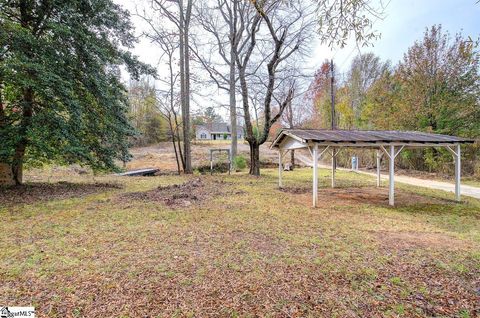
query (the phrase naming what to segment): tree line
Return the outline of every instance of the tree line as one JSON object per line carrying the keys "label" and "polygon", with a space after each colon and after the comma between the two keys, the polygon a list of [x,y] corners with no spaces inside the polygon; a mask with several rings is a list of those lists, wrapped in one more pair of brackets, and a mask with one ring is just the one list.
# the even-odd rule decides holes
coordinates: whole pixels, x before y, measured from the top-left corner
{"label": "tree line", "polygon": [[[245,131],[245,139],[250,147],[250,175],[260,175],[260,146],[265,143],[271,134],[272,128],[291,104],[295,91],[308,72],[301,67],[311,48],[312,39],[319,35],[323,41],[343,43],[352,32],[360,43],[367,43],[376,36],[370,29],[372,22],[368,16],[375,13],[367,1],[346,1],[347,6],[340,6],[338,1],[265,1],[221,0],[201,1],[187,0],[181,1],[151,0],[136,8],[136,15],[148,26],[143,34],[161,51],[158,85],[158,102],[167,121],[176,123],[172,126],[177,132],[170,131],[175,152],[180,154],[182,172],[188,173],[192,172],[190,143],[192,138],[191,100],[203,97],[201,93],[213,87],[228,96],[228,108],[231,131],[231,152],[233,157],[237,156],[237,124],[242,121]],[[359,11],[366,13],[362,18],[356,15]]]}
{"label": "tree line", "polygon": [[[286,1],[264,0],[145,0],[135,12],[129,12],[111,0],[36,1],[20,0],[0,0],[0,170],[4,179],[12,183],[21,184],[24,164],[40,165],[49,162],[87,165],[98,171],[116,171],[118,162],[129,160],[129,140],[140,130],[151,131],[129,119],[129,111],[135,102],[121,78],[121,70],[128,72],[134,81],[147,74],[163,85],[154,88],[155,101],[165,115],[151,121],[147,126],[167,127],[176,150],[181,168],[185,173],[191,173],[191,104],[208,87],[214,86],[227,93],[230,122],[233,128],[241,117],[246,129],[246,140],[250,146],[250,174],[260,175],[259,148],[267,139],[275,125],[292,104],[300,82],[305,76],[302,66],[309,52],[312,39],[316,38],[331,46],[343,46],[352,34],[360,45],[368,44],[379,35],[372,30],[373,21],[383,9],[373,7],[369,0]],[[137,41],[131,20],[131,14],[141,18],[148,28],[144,35],[163,53],[160,65],[155,67],[142,63],[130,52]],[[233,130],[232,152],[236,152],[235,128]]]}
{"label": "tree line", "polygon": [[[461,136],[476,139],[480,138],[480,54],[478,42],[458,34],[452,35],[443,31],[441,25],[435,25],[426,29],[422,39],[417,41],[408,49],[403,58],[395,66],[389,61],[383,61],[373,53],[360,54],[356,56],[345,74],[335,74],[338,79],[335,86],[336,104],[335,120],[339,129],[411,130]],[[330,82],[330,68],[329,61],[325,61],[317,71],[311,84],[307,98],[310,102],[313,110],[311,119],[300,124],[305,127],[329,128],[331,119]],[[402,167],[431,171],[448,172],[451,168],[451,154],[441,149],[423,149],[425,150],[403,151],[399,163]],[[464,148],[464,170],[469,174],[480,173],[478,162],[479,152],[478,144]]]}

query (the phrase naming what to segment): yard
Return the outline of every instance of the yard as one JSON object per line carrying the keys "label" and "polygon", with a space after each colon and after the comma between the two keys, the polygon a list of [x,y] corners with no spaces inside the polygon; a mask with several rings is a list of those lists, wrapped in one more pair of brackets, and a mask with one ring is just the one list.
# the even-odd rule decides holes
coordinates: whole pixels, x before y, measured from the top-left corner
{"label": "yard", "polygon": [[81,174],[58,174],[38,176],[35,184],[0,192],[1,213],[0,268],[0,304],[35,306],[39,317],[203,317],[207,316],[236,317],[270,316],[275,317],[477,317],[480,312],[480,201],[471,198],[461,205],[452,202],[448,193],[398,185],[397,208],[388,207],[387,190],[375,190],[373,178],[348,172],[338,172],[338,189],[329,189],[329,170],[320,170],[319,208],[311,208],[311,169],[306,168],[284,173],[285,190],[277,189],[276,169],[265,169],[262,178],[251,177],[244,173],[208,176],[107,177],[97,177]]}

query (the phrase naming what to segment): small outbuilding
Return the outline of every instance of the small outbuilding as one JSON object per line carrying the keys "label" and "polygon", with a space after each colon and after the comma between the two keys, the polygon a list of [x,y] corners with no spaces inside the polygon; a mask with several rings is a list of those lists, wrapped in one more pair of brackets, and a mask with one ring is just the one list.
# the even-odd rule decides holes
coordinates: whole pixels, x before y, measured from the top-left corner
{"label": "small outbuilding", "polygon": [[311,152],[313,163],[313,206],[317,207],[318,197],[318,162],[321,157],[327,154],[332,158],[332,187],[335,187],[335,174],[334,159],[341,148],[369,148],[377,151],[377,186],[380,186],[380,161],[384,154],[389,160],[389,205],[394,206],[395,202],[394,189],[394,177],[395,159],[404,148],[433,147],[444,147],[450,151],[455,161],[455,199],[460,202],[461,156],[461,144],[473,143],[474,140],[453,136],[429,133],[410,131],[341,130],[340,130],[282,129],[270,147],[278,149],[279,167],[279,186],[282,187],[282,159],[289,150],[306,148]]}

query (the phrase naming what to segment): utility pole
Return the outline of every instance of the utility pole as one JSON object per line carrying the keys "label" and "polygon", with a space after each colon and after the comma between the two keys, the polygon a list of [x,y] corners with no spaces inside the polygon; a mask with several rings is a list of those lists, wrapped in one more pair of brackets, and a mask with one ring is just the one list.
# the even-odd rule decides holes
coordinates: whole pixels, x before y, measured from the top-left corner
{"label": "utility pole", "polygon": [[335,102],[334,83],[334,67],[333,60],[332,58],[330,63],[331,75],[331,128],[332,130],[336,129],[335,116]]}
{"label": "utility pole", "polygon": [[[331,129],[334,130],[336,129],[335,116],[335,103],[334,82],[334,67],[333,60],[332,58],[330,62],[331,76]],[[337,149],[334,147],[332,147],[331,151],[332,158],[331,187],[334,188],[336,184],[335,179],[336,165],[336,161]]]}

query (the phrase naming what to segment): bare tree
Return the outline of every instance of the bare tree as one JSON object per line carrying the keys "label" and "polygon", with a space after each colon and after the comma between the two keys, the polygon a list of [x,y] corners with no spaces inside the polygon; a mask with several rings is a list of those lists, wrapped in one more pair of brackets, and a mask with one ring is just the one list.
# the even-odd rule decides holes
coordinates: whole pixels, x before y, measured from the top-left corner
{"label": "bare tree", "polygon": [[[190,34],[190,25],[192,13],[193,0],[152,0],[149,8],[155,12],[159,13],[160,17],[165,18],[173,25],[178,35],[179,50],[180,86],[181,114],[182,118],[183,142],[183,151],[182,162],[184,172],[188,174],[193,172],[191,158],[191,141],[190,106],[190,49],[189,44]],[[158,25],[162,24],[167,25],[164,21],[158,21]],[[145,16],[144,12],[144,20],[148,20]],[[150,22],[150,26],[155,25]]]}
{"label": "bare tree", "polygon": [[367,46],[379,37],[379,33],[373,30],[373,25],[376,20],[383,19],[383,15],[386,7],[390,1],[385,2],[381,0],[315,0],[318,2],[317,11],[319,23],[319,28],[318,30],[321,42],[327,44],[332,47],[335,46],[344,47],[347,43],[348,39],[353,35],[358,46]]}
{"label": "bare tree", "polygon": [[[312,36],[311,29],[314,21],[320,22],[319,34],[322,41],[331,45],[336,44],[342,46],[352,32],[358,43],[368,44],[371,39],[376,37],[376,33],[370,31],[373,21],[368,17],[380,15],[370,4],[371,0],[282,1],[266,0],[213,0],[207,3],[216,3],[217,15],[208,10],[199,9],[198,14],[202,28],[214,37],[213,45],[226,65],[228,72],[200,56],[195,44],[190,44],[190,24],[192,16],[193,0],[151,0],[152,10],[158,10],[177,30],[179,39],[180,97],[182,109],[182,119],[184,146],[183,166],[186,173],[191,172],[190,123],[190,50],[197,56],[210,77],[219,88],[229,92],[230,99],[229,106],[233,139],[236,133],[236,100],[237,80],[242,100],[243,116],[246,128],[246,138],[250,147],[250,174],[259,176],[259,148],[267,139],[272,125],[281,117],[284,110],[290,105],[293,98],[294,88],[280,84],[289,63],[305,53],[303,49]],[[256,119],[252,120],[250,107],[253,99]],[[261,85],[252,85],[256,77],[260,79]],[[359,15],[360,11],[370,16]],[[316,3],[315,10],[309,10]],[[318,13],[317,20],[314,16],[314,12]],[[254,91],[260,86],[262,91]],[[233,141],[232,148],[237,144]]]}
{"label": "bare tree", "polygon": [[382,62],[379,57],[372,53],[358,54],[352,61],[350,68],[347,74],[346,83],[345,83],[348,88],[349,99],[357,126],[358,126],[363,105],[367,91],[373,83],[379,79],[386,71],[390,69],[390,61]]}
{"label": "bare tree", "polygon": [[[293,100],[295,94],[295,90],[294,89],[292,98],[290,99],[284,112],[284,117],[286,120],[288,124],[288,128],[292,129],[295,128],[294,116],[295,116],[292,100]],[[295,167],[295,150],[293,149],[290,151],[291,155],[291,168],[290,168],[292,171]]]}
{"label": "bare tree", "polygon": [[181,95],[183,100],[182,105],[183,130],[184,142],[184,172],[188,174],[193,173],[191,158],[191,138],[190,133],[191,129],[190,118],[190,69],[189,60],[190,62],[189,34],[193,0],[185,0],[188,2],[184,8],[184,0],[178,0],[180,15],[180,28],[179,26],[180,34],[180,65],[184,67],[183,72],[181,66],[181,81],[184,87]]}
{"label": "bare tree", "polygon": [[[286,99],[286,92],[293,90],[292,97],[285,108],[280,120],[281,120],[282,126],[291,129],[302,127],[303,124],[311,118],[312,109],[309,103],[305,103],[304,97],[307,92],[312,76],[305,71],[307,70],[302,70],[301,63],[297,61],[297,63],[291,63],[287,69],[279,74],[278,84],[273,97],[279,105],[282,101]],[[294,169],[295,163],[295,150],[290,150],[291,169]]]}
{"label": "bare tree", "polygon": [[[219,89],[226,91],[229,95],[229,108],[231,131],[231,154],[234,158],[237,154],[237,97],[236,99],[238,77],[236,67],[236,60],[235,55],[242,40],[242,35],[245,29],[251,22],[254,11],[248,1],[240,0],[217,0],[211,3],[206,2],[197,7],[196,13],[197,19],[203,30],[212,37],[213,41],[209,42],[210,51],[205,54],[199,54],[195,49],[195,54],[204,68],[207,72],[209,76]],[[220,57],[220,63],[214,60],[216,57]],[[223,66],[227,67],[229,71],[225,71]]]}
{"label": "bare tree", "polygon": [[[260,147],[267,139],[272,125],[278,120],[293,97],[293,86],[289,90],[284,99],[278,106],[278,112],[273,116],[272,111],[272,103],[278,75],[281,63],[293,57],[295,53],[301,53],[300,49],[307,41],[309,37],[307,26],[311,26],[312,16],[304,10],[305,6],[299,1],[294,1],[289,4],[273,1],[263,2],[251,1],[256,13],[251,24],[245,31],[247,41],[237,48],[235,54],[239,76],[242,95],[242,101],[246,130],[246,139],[250,147],[250,175],[260,175]],[[262,128],[254,133],[250,112],[248,80],[248,72],[251,68],[252,55],[257,46],[257,39],[259,35],[266,36],[266,41],[259,40],[262,44],[260,62],[252,68],[256,69],[266,65],[266,82],[262,105]],[[262,23],[266,26],[267,30],[264,35],[260,32]]]}
{"label": "bare tree", "polygon": [[181,167],[185,168],[184,158],[180,141],[181,140],[179,130],[178,112],[177,108],[178,104],[178,95],[175,89],[178,80],[179,72],[174,71],[174,56],[178,47],[176,40],[176,36],[155,28],[154,33],[147,36],[157,43],[164,53],[162,57],[166,56],[167,60],[168,75],[166,79],[159,78],[169,86],[166,90],[158,90],[158,103],[159,109],[165,119],[168,121],[171,141],[173,146],[177,165],[177,170],[180,175],[181,171]]}

